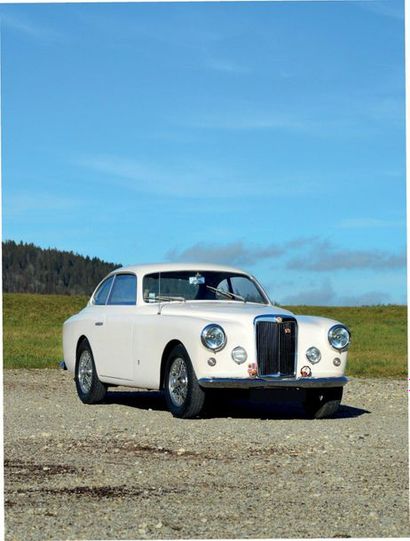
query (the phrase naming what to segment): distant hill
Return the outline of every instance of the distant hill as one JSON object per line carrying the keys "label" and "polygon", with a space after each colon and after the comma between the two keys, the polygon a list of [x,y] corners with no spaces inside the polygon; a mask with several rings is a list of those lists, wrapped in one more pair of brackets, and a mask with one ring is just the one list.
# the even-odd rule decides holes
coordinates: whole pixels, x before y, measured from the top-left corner
{"label": "distant hill", "polygon": [[3,253],[3,291],[13,293],[65,294],[70,295],[90,295],[99,281],[112,270],[122,265],[103,261],[98,258],[85,257],[68,251],[62,251],[55,249],[43,249],[31,243],[17,243],[11,239],[2,243]]}

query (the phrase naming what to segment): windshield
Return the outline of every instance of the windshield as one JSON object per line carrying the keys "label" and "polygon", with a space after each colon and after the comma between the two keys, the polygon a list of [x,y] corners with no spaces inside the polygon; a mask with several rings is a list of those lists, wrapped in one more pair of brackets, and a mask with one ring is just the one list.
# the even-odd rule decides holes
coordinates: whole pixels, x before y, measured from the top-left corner
{"label": "windshield", "polygon": [[175,271],[149,274],[144,277],[143,286],[143,296],[145,302],[151,302],[195,300],[208,300],[247,302],[266,304],[270,303],[257,284],[246,275],[235,273],[215,271],[198,271]]}

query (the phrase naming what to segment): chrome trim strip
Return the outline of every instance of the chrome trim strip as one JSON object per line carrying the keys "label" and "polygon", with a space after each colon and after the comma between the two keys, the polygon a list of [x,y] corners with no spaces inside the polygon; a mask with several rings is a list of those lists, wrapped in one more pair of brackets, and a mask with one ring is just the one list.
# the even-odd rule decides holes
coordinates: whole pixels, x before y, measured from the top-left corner
{"label": "chrome trim strip", "polygon": [[202,378],[197,381],[202,387],[211,388],[240,388],[244,389],[257,388],[313,388],[336,387],[344,386],[350,381],[345,375],[340,377],[304,378],[271,378],[267,377],[263,378]]}

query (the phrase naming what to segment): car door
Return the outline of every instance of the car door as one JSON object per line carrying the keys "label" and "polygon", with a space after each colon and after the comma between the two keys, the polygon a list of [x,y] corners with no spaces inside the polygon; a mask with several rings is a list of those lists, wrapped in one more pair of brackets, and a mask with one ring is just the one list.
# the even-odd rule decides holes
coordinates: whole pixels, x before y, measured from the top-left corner
{"label": "car door", "polygon": [[136,320],[136,301],[137,279],[135,274],[129,273],[117,273],[115,277],[105,308],[105,317],[102,323],[99,344],[99,375],[103,377],[114,378],[118,380],[131,381],[133,373],[133,345]]}
{"label": "car door", "polygon": [[107,309],[106,305],[114,280],[114,275],[111,275],[102,282],[95,292],[90,304],[87,308],[88,312],[88,316],[87,327],[85,333],[89,341],[92,351],[98,375],[101,376],[101,367],[103,362],[105,347],[104,340],[106,311]]}

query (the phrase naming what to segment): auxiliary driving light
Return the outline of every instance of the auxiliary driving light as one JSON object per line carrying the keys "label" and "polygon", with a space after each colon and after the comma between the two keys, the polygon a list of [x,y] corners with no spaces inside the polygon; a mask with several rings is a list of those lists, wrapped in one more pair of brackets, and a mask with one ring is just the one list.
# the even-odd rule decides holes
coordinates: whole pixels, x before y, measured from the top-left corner
{"label": "auxiliary driving light", "polygon": [[336,358],[333,359],[333,362],[334,366],[339,367],[341,364],[341,359],[336,357]]}
{"label": "auxiliary driving light", "polygon": [[239,346],[233,349],[231,353],[232,358],[237,364],[241,364],[245,362],[247,359],[247,353],[246,351],[243,347]]}
{"label": "auxiliary driving light", "polygon": [[306,352],[306,356],[310,363],[314,364],[318,363],[321,359],[321,353],[319,349],[315,347],[310,347]]}
{"label": "auxiliary driving light", "polygon": [[212,367],[216,365],[216,359],[214,358],[209,358],[207,362],[208,362],[208,365]]}

